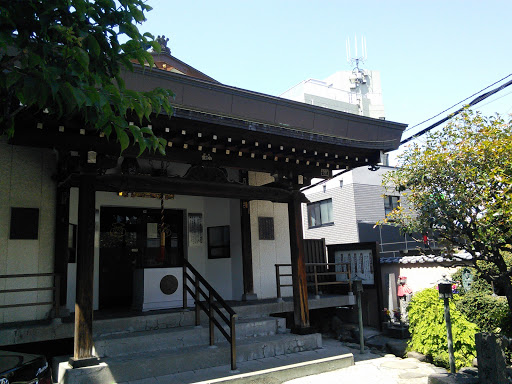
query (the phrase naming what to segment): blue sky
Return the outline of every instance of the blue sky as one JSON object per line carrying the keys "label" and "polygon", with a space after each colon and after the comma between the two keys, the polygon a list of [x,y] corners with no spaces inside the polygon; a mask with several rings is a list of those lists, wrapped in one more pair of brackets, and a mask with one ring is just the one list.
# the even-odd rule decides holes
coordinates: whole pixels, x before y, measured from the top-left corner
{"label": "blue sky", "polygon": [[[356,35],[366,37],[368,57],[364,68],[380,71],[387,120],[414,125],[436,114],[498,80],[512,73],[512,2],[508,0],[448,1],[341,1],[269,0],[247,1],[241,0],[193,1],[147,0],[154,10],[147,14],[148,21],[139,28],[157,35],[163,34],[170,38],[169,45],[174,56],[225,84],[276,96],[303,80],[310,78],[322,79],[337,71],[352,69],[346,61],[345,40]],[[512,86],[481,103],[482,112],[488,115],[497,112],[505,115],[512,112]],[[423,125],[409,132],[414,132],[427,126]]]}

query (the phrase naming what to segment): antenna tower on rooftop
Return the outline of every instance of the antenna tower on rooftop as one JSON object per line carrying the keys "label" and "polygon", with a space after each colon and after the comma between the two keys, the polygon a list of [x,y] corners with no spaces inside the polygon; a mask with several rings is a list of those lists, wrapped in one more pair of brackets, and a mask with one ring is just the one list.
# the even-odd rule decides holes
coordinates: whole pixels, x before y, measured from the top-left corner
{"label": "antenna tower on rooftop", "polygon": [[347,37],[346,42],[346,49],[347,61],[351,66],[355,66],[353,69],[354,76],[355,74],[358,79],[364,78],[365,73],[363,69],[358,66],[364,63],[367,58],[366,39],[363,35],[361,38],[361,53],[362,54],[358,55],[357,35],[355,35],[354,40],[354,45],[355,55],[353,58],[351,54],[351,48],[350,39],[351,38]]}

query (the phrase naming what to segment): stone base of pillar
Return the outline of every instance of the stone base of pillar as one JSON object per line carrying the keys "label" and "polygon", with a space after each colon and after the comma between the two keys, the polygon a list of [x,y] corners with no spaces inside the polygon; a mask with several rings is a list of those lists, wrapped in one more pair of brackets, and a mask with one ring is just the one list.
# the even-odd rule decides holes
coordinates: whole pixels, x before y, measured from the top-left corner
{"label": "stone base of pillar", "polygon": [[74,368],[80,368],[93,366],[97,365],[101,362],[100,361],[98,357],[92,357],[79,359],[75,359],[76,358],[70,358],[68,362],[71,367]]}
{"label": "stone base of pillar", "polygon": [[315,329],[312,327],[292,327],[291,329],[291,333],[300,335],[304,335],[316,333]]}
{"label": "stone base of pillar", "polygon": [[242,295],[242,301],[254,301],[258,299],[257,296],[257,294],[253,293],[247,293]]}

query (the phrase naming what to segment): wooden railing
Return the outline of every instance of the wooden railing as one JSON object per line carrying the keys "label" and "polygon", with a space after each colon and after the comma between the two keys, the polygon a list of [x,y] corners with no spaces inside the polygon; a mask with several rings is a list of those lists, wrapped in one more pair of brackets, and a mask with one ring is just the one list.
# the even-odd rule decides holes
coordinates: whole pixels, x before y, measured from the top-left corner
{"label": "wooden railing", "polygon": [[[195,305],[195,325],[200,326],[200,311],[201,309],[207,314],[209,321],[209,342],[212,347],[214,344],[214,327],[215,325],[230,344],[231,348],[231,369],[236,371],[236,344],[235,323],[237,316],[234,311],[188,261],[184,260],[183,273],[183,309],[188,307],[187,303],[188,297],[187,292],[191,294],[194,299]],[[229,328],[229,334],[224,328],[223,324],[220,323],[219,318]],[[189,285],[189,282],[194,285],[192,289]],[[224,315],[223,309],[228,315]],[[193,276],[189,275],[189,270]],[[217,314],[219,319],[215,316]]]}
{"label": "wooden railing", "polygon": [[28,274],[6,275],[0,275],[0,279],[32,278],[45,277],[53,277],[53,285],[51,286],[22,288],[6,289],[0,290],[0,294],[18,293],[25,292],[30,292],[53,291],[53,301],[42,301],[28,302],[13,304],[6,304],[0,305],[0,309],[6,308],[25,307],[47,305],[52,305],[55,313],[55,317],[59,317],[60,307],[60,275],[53,273],[40,273],[38,274]]}
{"label": "wooden railing", "polygon": [[[352,291],[352,283],[349,263],[305,263],[305,267],[313,267],[313,272],[307,272],[305,276],[313,278],[313,282],[308,282],[307,286],[314,286],[316,296],[319,297],[319,286],[346,284],[349,284],[349,291]],[[291,268],[291,264],[275,264],[276,272],[277,299],[281,299],[281,287],[291,287],[293,284],[281,284],[281,277],[291,277],[292,273],[281,273],[280,268],[283,267],[287,267]],[[347,281],[336,281],[336,278],[330,281],[323,279],[320,281],[319,277],[335,276],[341,274],[347,275]],[[336,266],[344,266],[341,271],[336,271]],[[333,271],[324,272],[331,266],[333,266]],[[321,267],[322,271],[320,273],[317,269]]]}

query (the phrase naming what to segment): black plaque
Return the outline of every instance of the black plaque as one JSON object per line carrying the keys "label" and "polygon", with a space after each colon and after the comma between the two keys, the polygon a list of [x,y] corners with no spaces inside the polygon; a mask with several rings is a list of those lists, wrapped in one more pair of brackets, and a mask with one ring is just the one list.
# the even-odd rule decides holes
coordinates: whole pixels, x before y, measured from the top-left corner
{"label": "black plaque", "polygon": [[160,288],[163,293],[167,295],[171,295],[171,294],[175,293],[178,288],[178,281],[176,277],[172,275],[167,275],[162,278],[162,279],[160,283]]}
{"label": "black plaque", "polygon": [[12,207],[11,210],[10,237],[10,239],[21,239],[34,240],[38,239],[39,213],[39,208],[18,208]]}

